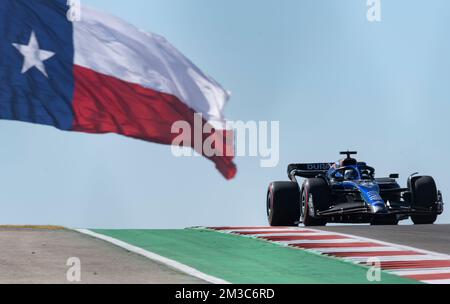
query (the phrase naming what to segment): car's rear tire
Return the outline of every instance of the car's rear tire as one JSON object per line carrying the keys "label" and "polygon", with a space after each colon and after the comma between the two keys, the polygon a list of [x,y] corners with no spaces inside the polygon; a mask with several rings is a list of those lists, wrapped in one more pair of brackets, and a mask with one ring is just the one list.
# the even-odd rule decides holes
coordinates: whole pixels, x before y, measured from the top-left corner
{"label": "car's rear tire", "polygon": [[431,225],[435,223],[437,219],[437,214],[433,215],[417,215],[411,216],[411,218],[414,224],[417,225]]}
{"label": "car's rear tire", "polygon": [[270,226],[298,226],[300,215],[300,196],[298,184],[293,182],[275,182],[270,184],[267,196],[267,215]]}
{"label": "car's rear tire", "polygon": [[[421,176],[412,178],[409,185],[412,195],[412,202],[414,208],[422,209],[426,209],[431,212],[435,212],[437,210],[434,210],[438,200],[438,193],[436,184],[433,178],[429,176]],[[420,215],[414,215],[410,217],[415,225],[433,224],[437,221],[437,212],[436,214]]]}
{"label": "car's rear tire", "polygon": [[[330,190],[326,181],[320,178],[312,178],[306,180],[304,184],[302,189],[301,200],[301,222],[306,226],[326,226],[328,220],[321,218],[316,218],[316,214],[312,215],[311,213],[315,213],[317,211],[322,211],[328,209],[331,199],[331,195]],[[312,207],[315,207],[313,212]]]}

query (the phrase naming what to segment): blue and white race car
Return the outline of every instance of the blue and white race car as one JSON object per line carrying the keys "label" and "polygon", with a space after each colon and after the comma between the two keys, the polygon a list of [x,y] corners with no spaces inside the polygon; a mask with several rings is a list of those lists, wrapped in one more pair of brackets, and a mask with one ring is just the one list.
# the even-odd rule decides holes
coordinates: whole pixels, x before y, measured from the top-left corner
{"label": "blue and white race car", "polygon": [[[306,226],[323,226],[329,223],[370,223],[374,225],[397,225],[399,221],[411,218],[414,224],[433,224],[439,215],[443,213],[443,201],[441,192],[439,191],[433,178],[429,176],[420,176],[416,173],[408,177],[407,188],[401,188],[397,181],[399,174],[393,174],[385,178],[375,178],[375,169],[353,158],[358,152],[340,152],[348,157],[335,163],[291,164],[288,168],[288,175],[291,181],[283,182],[274,182],[270,184],[267,196],[267,213],[270,226],[298,226],[301,222]],[[302,178],[304,182],[300,184],[298,178]]]}

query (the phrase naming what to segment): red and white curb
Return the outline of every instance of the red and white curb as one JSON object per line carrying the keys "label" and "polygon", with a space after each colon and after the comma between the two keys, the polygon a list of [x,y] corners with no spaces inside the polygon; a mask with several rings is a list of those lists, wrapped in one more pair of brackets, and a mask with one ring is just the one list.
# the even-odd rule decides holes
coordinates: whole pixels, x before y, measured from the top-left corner
{"label": "red and white curb", "polygon": [[270,242],[279,244],[345,260],[354,263],[362,265],[369,265],[368,261],[375,258],[379,261],[383,270],[393,274],[431,284],[450,284],[450,256],[438,253],[415,248],[352,235],[307,228],[287,227],[212,227],[207,229],[209,229],[224,233],[233,234],[248,237],[261,239]]}

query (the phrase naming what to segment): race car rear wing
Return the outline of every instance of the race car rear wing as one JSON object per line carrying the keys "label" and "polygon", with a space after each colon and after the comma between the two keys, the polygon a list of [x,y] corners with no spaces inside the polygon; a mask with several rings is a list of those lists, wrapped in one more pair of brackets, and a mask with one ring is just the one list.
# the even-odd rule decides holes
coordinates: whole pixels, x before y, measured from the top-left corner
{"label": "race car rear wing", "polygon": [[288,175],[289,177],[292,181],[296,181],[295,177],[298,176],[304,178],[313,178],[319,175],[324,174],[329,170],[334,163],[311,163],[309,164],[290,164],[288,167]]}

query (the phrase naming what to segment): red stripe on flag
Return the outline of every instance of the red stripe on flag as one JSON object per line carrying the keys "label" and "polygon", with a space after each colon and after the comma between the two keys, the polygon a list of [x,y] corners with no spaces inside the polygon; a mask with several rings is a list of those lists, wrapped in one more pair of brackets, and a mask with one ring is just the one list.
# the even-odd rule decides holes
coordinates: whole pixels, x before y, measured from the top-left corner
{"label": "red stripe on flag", "polygon": [[450,273],[442,273],[438,274],[429,274],[411,275],[402,276],[408,278],[422,281],[431,280],[446,280],[450,279]]}
{"label": "red stripe on flag", "polygon": [[289,246],[305,249],[314,249],[339,248],[351,248],[356,247],[354,248],[369,247],[384,247],[386,246],[380,244],[368,242],[357,242],[353,243],[313,243],[293,244]]}
{"label": "red stripe on flag", "polygon": [[[349,237],[338,235],[322,235],[304,236],[300,235],[298,236],[262,236],[261,238],[271,241],[287,241],[308,240],[332,240],[345,239],[349,239]],[[288,233],[290,232],[285,232]]]}
{"label": "red stripe on flag", "polygon": [[329,255],[337,257],[374,257],[393,256],[401,256],[418,255],[422,255],[424,254],[413,251],[378,251],[374,252],[337,252],[327,253],[327,255]]}
{"label": "red stripe on flag", "polygon": [[410,269],[431,268],[450,267],[450,260],[424,260],[420,261],[397,261],[385,262],[381,262],[381,268],[386,269],[392,270],[395,269]]}
{"label": "red stripe on flag", "polygon": [[[83,67],[74,66],[75,86],[73,106],[75,118],[72,130],[89,133],[115,133],[147,141],[170,145],[179,134],[172,134],[171,130],[174,123],[178,121],[185,121],[189,123],[192,129],[191,146],[194,147],[194,111],[174,96],[123,81],[114,77],[104,75]],[[233,133],[214,129],[213,135],[217,139],[216,143],[221,143],[214,149],[231,156],[218,156],[206,157],[216,164],[216,168],[228,179],[232,179],[236,175],[237,169],[233,162],[234,147],[226,144],[225,138]],[[203,134],[203,142],[212,134]],[[203,126],[208,123],[203,121]],[[201,151],[196,151],[204,155]]]}

